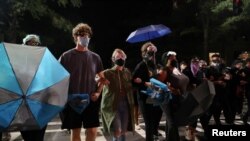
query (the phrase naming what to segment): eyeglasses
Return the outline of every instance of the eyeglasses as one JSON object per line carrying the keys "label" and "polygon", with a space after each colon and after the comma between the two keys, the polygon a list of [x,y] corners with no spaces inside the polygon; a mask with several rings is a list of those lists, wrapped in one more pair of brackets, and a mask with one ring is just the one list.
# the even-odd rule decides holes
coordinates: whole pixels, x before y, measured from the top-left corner
{"label": "eyeglasses", "polygon": [[33,46],[37,46],[41,44],[38,42],[33,41],[29,41],[28,43],[27,41],[27,45]]}

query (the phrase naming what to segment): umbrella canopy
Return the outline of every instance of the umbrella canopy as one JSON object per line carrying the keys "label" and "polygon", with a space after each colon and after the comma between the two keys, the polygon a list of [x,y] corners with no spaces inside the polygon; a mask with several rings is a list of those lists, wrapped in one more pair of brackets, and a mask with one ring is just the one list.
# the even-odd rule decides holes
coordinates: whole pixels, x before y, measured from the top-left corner
{"label": "umbrella canopy", "polygon": [[206,80],[195,89],[193,91],[189,92],[185,95],[178,96],[172,95],[170,91],[169,90],[167,85],[155,79],[151,78],[150,81],[152,83],[153,87],[147,89],[147,91],[143,91],[141,92],[150,96],[147,100],[148,102],[152,104],[161,105],[163,111],[167,113],[166,110],[169,109],[165,106],[169,106],[170,99],[171,100],[176,102],[174,102],[175,104],[178,100],[178,104],[175,106],[172,105],[174,109],[174,113],[173,114],[176,124],[180,126],[184,126],[191,122],[195,121],[196,119],[207,111],[212,103],[215,94],[215,90],[213,82]]}
{"label": "umbrella canopy", "polygon": [[13,131],[22,130],[41,129],[63,109],[68,97],[69,74],[46,47],[37,47],[5,43],[1,43],[0,46],[0,122],[0,131],[3,130]]}
{"label": "umbrella canopy", "polygon": [[175,119],[178,125],[182,126],[186,125],[192,121],[196,120],[199,116],[205,113],[209,108],[212,103],[213,99],[215,95],[215,90],[213,82],[212,82],[208,80],[204,80],[202,84],[200,84],[197,88],[190,92],[180,101],[180,105],[179,106],[174,114]]}
{"label": "umbrella canopy", "polygon": [[151,25],[144,27],[138,29],[132,32],[128,37],[126,41],[130,43],[134,43],[143,41],[147,41],[157,38],[161,37],[170,33],[171,33],[171,30],[167,27],[165,25],[159,24],[157,25]]}

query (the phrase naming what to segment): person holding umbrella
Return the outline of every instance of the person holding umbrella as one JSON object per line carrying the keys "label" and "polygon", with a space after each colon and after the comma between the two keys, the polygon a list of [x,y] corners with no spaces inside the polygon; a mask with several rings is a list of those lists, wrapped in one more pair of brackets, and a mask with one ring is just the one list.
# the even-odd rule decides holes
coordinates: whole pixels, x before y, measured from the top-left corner
{"label": "person holding umbrella", "polygon": [[99,55],[93,52],[88,49],[90,38],[92,35],[92,29],[88,24],[84,23],[80,23],[74,27],[72,31],[72,35],[74,39],[75,44],[76,44],[75,48],[69,50],[65,52],[60,56],[59,60],[66,69],[70,74],[69,95],[79,94],[81,95],[88,94],[90,98],[90,102],[86,109],[81,113],[76,112],[69,104],[67,104],[61,114],[62,125],[62,129],[71,129],[71,141],[80,141],[82,136],[80,136],[82,125],[86,130],[86,141],[95,141],[97,133],[97,128],[100,124],[99,119],[100,99],[101,93],[101,87],[97,88],[96,76],[99,76],[103,69],[102,61]]}
{"label": "person holding umbrella", "polygon": [[[46,126],[39,130],[34,130],[20,131],[21,134],[23,139],[25,140],[23,141],[43,141],[44,139],[44,137],[47,125]],[[39,36],[35,34],[29,34],[24,38],[23,39],[23,45],[27,45],[31,47],[33,46],[37,46],[41,45],[41,42]]]}
{"label": "person holding umbrella", "polygon": [[23,39],[23,44],[3,43],[0,44],[0,53],[1,59],[0,68],[0,90],[2,95],[0,100],[1,110],[0,119],[4,122],[0,122],[0,131],[20,131],[25,141],[43,141],[44,132],[47,124],[63,109],[68,97],[69,74],[52,54],[47,47],[34,46],[40,44],[39,36],[31,34]]}

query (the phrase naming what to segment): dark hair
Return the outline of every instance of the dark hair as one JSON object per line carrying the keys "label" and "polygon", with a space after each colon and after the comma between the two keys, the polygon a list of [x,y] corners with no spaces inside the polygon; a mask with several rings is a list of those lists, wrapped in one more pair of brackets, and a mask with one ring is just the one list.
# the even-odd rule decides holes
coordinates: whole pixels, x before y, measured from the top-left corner
{"label": "dark hair", "polygon": [[233,61],[232,66],[232,67],[236,65],[237,64],[242,63],[242,61],[238,59],[237,59]]}
{"label": "dark hair", "polygon": [[165,66],[169,57],[167,54],[169,53],[167,52],[166,52],[162,55],[161,60],[161,62],[163,66]]}
{"label": "dark hair", "polygon": [[220,57],[220,54],[214,53],[216,54],[214,54],[211,56],[212,58],[215,57]]}

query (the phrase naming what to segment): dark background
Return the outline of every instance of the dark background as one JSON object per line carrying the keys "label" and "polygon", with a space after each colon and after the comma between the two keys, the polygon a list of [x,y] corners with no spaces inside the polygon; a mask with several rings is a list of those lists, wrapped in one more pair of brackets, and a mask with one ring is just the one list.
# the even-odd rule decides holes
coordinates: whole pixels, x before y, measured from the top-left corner
{"label": "dark background", "polygon": [[[92,1],[83,1],[82,7],[78,8],[72,7],[66,10],[57,6],[52,2],[50,6],[54,7],[57,11],[57,12],[61,13],[75,25],[81,22],[89,24],[92,28],[93,32],[93,36],[91,39],[89,48],[100,55],[103,61],[104,67],[106,68],[111,66],[111,57],[112,53],[115,48],[120,48],[124,50],[128,57],[127,62],[127,67],[132,68],[141,60],[140,54],[140,50],[141,46],[144,42],[132,44],[125,42],[130,33],[138,28],[152,24],[163,24],[171,28],[168,23],[171,12],[171,2],[169,1],[107,1]],[[45,19],[39,20],[30,19],[29,21],[24,21],[22,26],[27,28],[27,33],[34,33],[40,35],[41,40],[45,46],[49,46],[48,47],[57,58],[65,51],[76,46],[73,41],[72,35],[64,32],[64,31],[51,27]],[[169,35],[161,38],[155,39],[151,41],[158,47],[158,59],[162,53],[171,49],[176,49],[170,46],[176,43],[175,41],[171,40],[171,35]],[[56,42],[49,45],[50,42],[45,40],[44,36],[49,36],[47,35],[52,35]],[[27,20],[30,15],[27,14]],[[34,28],[29,28],[32,26]],[[21,43],[21,37],[20,40]]]}
{"label": "dark background", "polygon": [[[177,52],[177,57],[179,61],[184,60],[188,62],[191,57],[195,55],[203,59],[208,59],[204,55],[204,45],[202,20],[202,9],[197,4],[198,0],[194,0],[190,3],[180,0],[116,0],[82,0],[81,7],[75,7],[71,5],[64,6],[59,6],[56,0],[47,0],[46,5],[65,18],[70,21],[73,27],[81,22],[87,23],[92,27],[93,33],[90,43],[90,49],[97,53],[101,56],[105,68],[111,67],[111,57],[112,53],[115,48],[120,48],[124,50],[128,57],[126,64],[132,70],[141,59],[140,48],[144,42],[132,44],[125,42],[130,33],[138,28],[154,24],[163,24],[172,30],[171,34],[152,40],[158,49],[156,56],[159,61],[163,53],[172,50]],[[25,13],[21,14],[20,18],[17,17],[19,25],[16,29],[20,29],[13,32],[12,36],[5,36],[2,40],[0,32],[0,39],[1,41],[21,44],[26,34],[36,34],[40,35],[43,46],[47,46],[57,59],[65,51],[75,47],[71,33],[65,28],[57,28],[56,25],[52,25],[51,17],[42,16],[38,19],[31,15],[31,13],[26,11]],[[222,18],[218,17],[209,17],[214,19],[210,21],[208,51],[211,52],[220,52],[225,59],[228,65],[243,51],[249,51],[250,41],[249,43],[250,29],[249,24],[243,22],[232,26],[234,29],[224,33],[220,31],[220,24],[226,21]],[[11,25],[1,26],[2,19],[0,19],[0,31],[5,31],[6,28],[11,29]],[[230,17],[230,11],[227,11],[222,17]],[[0,5],[2,11],[6,11],[4,5]],[[180,5],[175,9],[175,2]],[[186,32],[193,28],[196,30],[190,32]],[[0,0],[1,4],[5,2]],[[218,18],[221,19],[218,23]],[[198,16],[200,13],[201,17]],[[27,2],[28,0],[23,0]]]}

